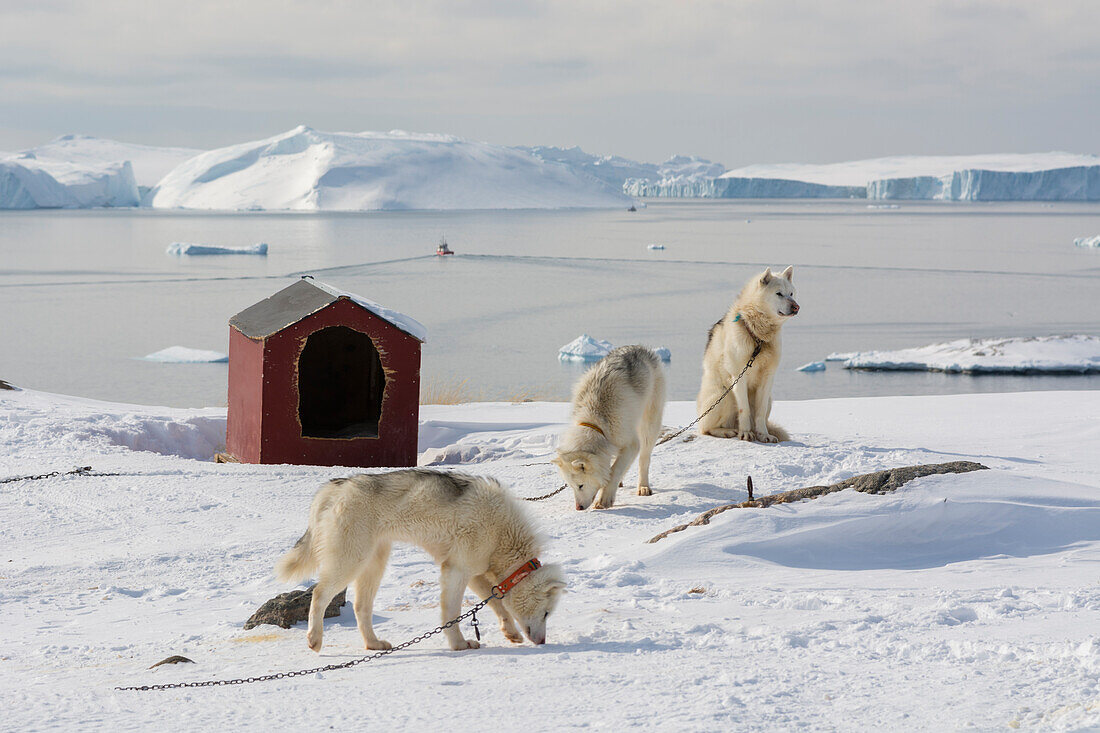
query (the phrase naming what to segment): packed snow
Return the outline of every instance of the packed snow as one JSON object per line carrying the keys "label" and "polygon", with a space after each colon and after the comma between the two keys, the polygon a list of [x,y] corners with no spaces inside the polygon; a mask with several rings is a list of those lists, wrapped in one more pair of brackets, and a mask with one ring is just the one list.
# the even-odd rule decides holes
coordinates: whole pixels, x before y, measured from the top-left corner
{"label": "packed snow", "polygon": [[268,245],[264,243],[238,247],[177,242],[172,244],[167,248],[166,253],[173,255],[262,255],[268,255]]}
{"label": "packed snow", "polygon": [[1075,246],[1087,248],[1100,248],[1100,235],[1090,237],[1076,238],[1074,241]]}
{"label": "packed snow", "polygon": [[453,136],[399,132],[327,133],[302,126],[270,138],[209,151],[185,162],[162,179],[152,200],[153,208],[236,210],[288,210],[311,211],[497,209],[625,206],[630,201],[618,189],[561,163],[547,162],[521,150],[465,140]]}
{"label": "packed snow", "polygon": [[1039,374],[1100,373],[1100,337],[1084,335],[1021,338],[985,339],[965,339],[903,350],[829,354],[826,361],[841,361],[846,369],[893,371],[934,371],[954,373],[994,373]]}
{"label": "packed snow", "polygon": [[[241,686],[123,693],[113,687],[255,676],[343,662],[364,655],[350,603],[327,626],[322,655],[307,650],[304,626],[240,628],[260,603],[290,588],[274,580],[272,566],[305,529],[310,498],[324,480],[357,469],[216,464],[208,460],[224,438],[225,409],[186,410],[113,404],[26,391],[0,393],[0,479],[89,465],[102,474],[5,483],[0,498],[6,638],[0,687],[7,726],[14,730],[76,729],[147,730],[176,719],[193,728],[287,729],[307,720],[377,729],[482,729],[493,707],[511,711],[502,727],[537,731],[638,726],[694,730],[926,730],[1030,728],[1082,731],[1100,726],[1100,457],[1100,391],[1050,392],[776,402],[772,416],[793,434],[795,441],[772,446],[702,437],[663,445],[654,452],[652,498],[623,489],[613,510],[576,512],[568,494],[525,506],[550,540],[541,560],[564,565],[570,590],[550,619],[547,645],[510,645],[484,614],[482,649],[451,653],[438,637],[355,668]],[[500,478],[518,497],[543,494],[560,484],[549,458],[570,411],[564,402],[421,407],[421,460],[464,452],[476,458],[462,470]],[[646,540],[713,507],[746,499],[745,476],[752,475],[758,495],[835,481],[874,469],[958,459],[978,460],[992,470],[919,479],[883,497],[848,491],[769,509],[734,509],[653,544]],[[420,549],[396,547],[375,606],[375,626],[383,637],[399,643],[438,625],[438,569]],[[686,425],[695,405],[676,401],[665,410],[666,425]],[[148,667],[173,654],[196,663]]]}
{"label": "packed snow", "polygon": [[219,363],[228,361],[228,354],[211,350],[203,350],[180,346],[172,346],[147,355],[142,359],[146,361],[168,363]]}

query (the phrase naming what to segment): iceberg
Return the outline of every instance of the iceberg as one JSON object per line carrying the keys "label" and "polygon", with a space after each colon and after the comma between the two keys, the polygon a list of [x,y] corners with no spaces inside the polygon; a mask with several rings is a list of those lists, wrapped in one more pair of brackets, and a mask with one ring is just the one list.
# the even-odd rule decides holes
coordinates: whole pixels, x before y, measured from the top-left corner
{"label": "iceberg", "polygon": [[134,177],[132,167],[128,161],[90,164],[80,164],[47,158],[40,159],[30,151],[0,159],[0,209],[131,207],[140,205],[140,195]]}
{"label": "iceberg", "polygon": [[624,182],[624,192],[636,196],[723,198],[865,198],[869,199],[987,201],[1032,200],[1053,200],[1100,201],[1100,156],[1059,152],[1031,154],[1000,154],[957,156],[898,156],[830,164],[758,164],[727,171],[718,176],[676,176],[633,178]]}
{"label": "iceberg", "polygon": [[165,363],[223,363],[228,361],[228,355],[215,351],[193,349],[181,346],[173,346],[141,357],[146,361]]}
{"label": "iceberg", "polygon": [[130,162],[138,189],[150,190],[175,167],[204,151],[190,148],[174,147],[161,147],[127,143],[90,136],[69,134],[28,150],[40,160],[47,159],[93,167],[126,161]]}
{"label": "iceberg", "polygon": [[950,373],[1051,374],[1071,374],[1100,373],[1100,337],[1084,335],[986,339],[965,339],[904,350],[860,352],[845,354],[830,354],[825,361],[842,361],[845,369],[884,371],[937,371]]}
{"label": "iceberg", "polygon": [[167,248],[166,253],[173,255],[266,255],[268,251],[268,245],[264,243],[241,247],[218,246],[177,242],[172,244]]}
{"label": "iceberg", "polygon": [[1100,235],[1092,237],[1075,238],[1074,245],[1078,247],[1091,248],[1100,248]]}
{"label": "iceberg", "polygon": [[420,210],[621,207],[631,202],[619,189],[562,163],[546,161],[522,150],[466,140],[452,136],[401,132],[328,133],[301,126],[274,137],[206,152],[181,164],[161,180],[150,204],[155,208],[230,210],[290,210],[305,211]]}
{"label": "iceberg", "polygon": [[825,361],[814,361],[803,365],[797,368],[796,371],[803,372],[819,372],[827,370]]}
{"label": "iceberg", "polygon": [[597,361],[603,358],[612,350],[613,346],[610,342],[593,338],[586,334],[583,334],[559,349],[559,360],[566,361]]}

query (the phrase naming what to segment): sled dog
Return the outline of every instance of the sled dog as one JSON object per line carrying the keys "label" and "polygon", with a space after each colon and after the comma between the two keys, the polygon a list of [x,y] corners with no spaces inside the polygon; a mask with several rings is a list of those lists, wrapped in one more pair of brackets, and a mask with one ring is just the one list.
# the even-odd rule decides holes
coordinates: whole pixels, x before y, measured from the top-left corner
{"label": "sled dog", "polygon": [[780,427],[767,421],[772,407],[772,385],[781,355],[780,331],[784,321],[799,312],[792,281],[793,267],[787,267],[780,276],[773,275],[770,268],[747,283],[725,316],[711,327],[704,355],[702,384],[697,398],[697,415],[702,415],[722,394],[744,368],[758,343],[761,349],[753,364],[734,388],[712,411],[699,421],[699,434],[769,443],[789,440],[789,435]]}
{"label": "sled dog", "polygon": [[573,491],[577,511],[588,508],[601,490],[600,499],[595,505],[596,509],[612,507],[621,479],[637,456],[639,473],[637,495],[651,496],[648,473],[651,453],[661,428],[666,389],[665,376],[660,360],[652,350],[642,346],[632,345],[614,349],[582,377],[574,388],[572,414],[573,424],[561,436],[554,462]]}
{"label": "sled dog", "polygon": [[[441,614],[443,624],[459,616],[466,587],[482,598],[488,598],[496,585],[508,586],[519,577],[519,583],[489,604],[500,620],[500,628],[509,642],[522,643],[519,630],[537,645],[546,642],[546,622],[565,586],[563,573],[557,565],[539,566],[536,558],[543,542],[515,499],[494,479],[419,469],[333,479],[321,487],[312,501],[307,532],[276,564],[276,577],[285,582],[300,580],[318,571],[309,612],[307,643],[312,650],[321,651],[324,610],[336,594],[350,583],[354,584],[354,614],[367,650],[391,649],[391,644],[376,637],[372,623],[373,603],[394,541],[410,542],[426,550],[440,566]],[[457,624],[443,631],[452,650],[479,648],[479,642],[465,639]]]}

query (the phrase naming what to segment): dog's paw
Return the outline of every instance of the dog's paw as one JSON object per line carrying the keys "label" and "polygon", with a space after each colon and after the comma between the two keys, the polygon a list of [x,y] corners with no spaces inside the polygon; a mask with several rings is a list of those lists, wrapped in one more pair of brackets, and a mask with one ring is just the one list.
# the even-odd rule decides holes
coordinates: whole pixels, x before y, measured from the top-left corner
{"label": "dog's paw", "polygon": [[738,439],[745,441],[753,441],[756,439],[756,435],[751,431],[739,431],[737,434]]}
{"label": "dog's paw", "polygon": [[503,628],[502,626],[501,630],[506,639],[512,643],[518,644],[523,643],[523,637],[515,628]]}
{"label": "dog's paw", "polygon": [[640,485],[637,490],[637,496],[652,496],[652,491],[649,486],[642,486]]}
{"label": "dog's paw", "polygon": [[474,640],[468,640],[464,639],[459,642],[451,644],[451,649],[455,651],[470,649],[476,649],[480,648],[480,643]]}
{"label": "dog's paw", "polygon": [[775,436],[765,431],[766,432],[761,433],[757,433],[757,440],[762,443],[778,443],[779,441],[778,437]]}
{"label": "dog's paw", "polygon": [[311,634],[307,634],[307,644],[310,649],[315,652],[320,652],[322,645],[322,634]]}
{"label": "dog's paw", "polygon": [[719,428],[711,428],[708,433],[714,437],[728,439],[738,437],[740,435],[736,429],[717,427]]}
{"label": "dog's paw", "polygon": [[372,642],[365,642],[366,649],[375,651],[380,650],[388,650],[392,648],[392,644],[387,641],[378,639]]}
{"label": "dog's paw", "polygon": [[599,510],[604,509],[608,509],[612,507],[614,503],[606,503],[606,505],[602,499],[593,504],[591,508]]}

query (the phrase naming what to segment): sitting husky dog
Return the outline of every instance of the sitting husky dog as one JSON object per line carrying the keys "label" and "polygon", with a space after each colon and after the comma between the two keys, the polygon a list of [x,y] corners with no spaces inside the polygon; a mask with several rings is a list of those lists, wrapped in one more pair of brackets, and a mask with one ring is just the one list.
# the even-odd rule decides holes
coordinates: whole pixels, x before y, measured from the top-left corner
{"label": "sitting husky dog", "polygon": [[[394,541],[406,541],[424,548],[441,567],[441,616],[444,623],[459,616],[466,586],[481,598],[489,597],[496,585],[516,586],[488,604],[500,619],[502,633],[515,644],[523,641],[516,626],[536,645],[546,642],[546,621],[566,583],[558,565],[539,566],[536,558],[542,542],[516,501],[495,479],[415,469],[334,479],[322,486],[312,501],[308,529],[291,550],[276,563],[276,574],[281,581],[299,580],[318,570],[318,582],[313,589],[306,642],[315,651],[322,649],[323,613],[333,597],[350,583],[354,583],[354,613],[367,650],[391,649],[391,644],[376,637],[372,624],[372,606]],[[465,639],[456,624],[444,631],[452,650],[479,648],[479,642]]]}
{"label": "sitting husky dog", "polygon": [[799,311],[792,279],[793,268],[788,266],[780,276],[774,276],[769,268],[748,282],[724,317],[710,329],[704,355],[702,384],[697,398],[697,414],[701,414],[721,396],[745,366],[757,345],[761,348],[753,364],[734,388],[712,411],[699,421],[699,434],[772,443],[789,440],[787,433],[781,428],[767,421],[772,405],[772,385],[781,355],[780,330],[785,320]]}
{"label": "sitting husky dog", "polygon": [[612,507],[621,480],[634,460],[638,456],[639,479],[637,493],[641,496],[651,496],[648,471],[651,453],[661,428],[665,397],[665,377],[660,360],[652,350],[642,346],[634,345],[616,348],[583,376],[574,389],[572,417],[575,423],[563,433],[559,441],[558,454],[553,460],[574,492],[576,510],[588,509],[602,488],[601,499],[594,505],[598,509]]}

